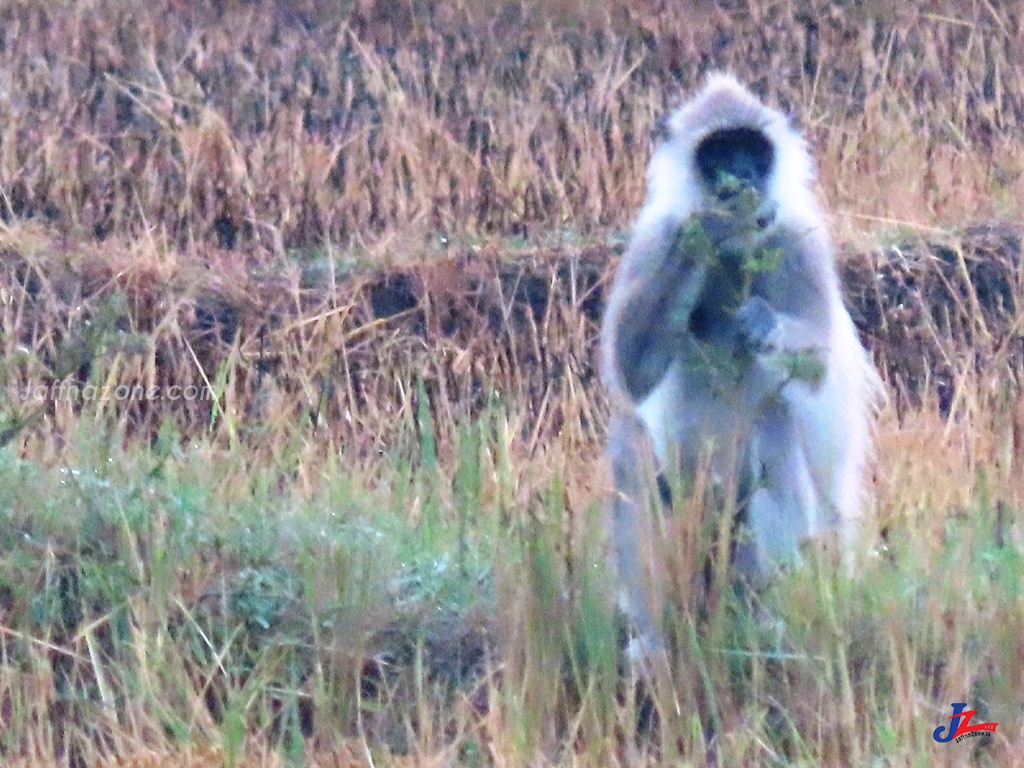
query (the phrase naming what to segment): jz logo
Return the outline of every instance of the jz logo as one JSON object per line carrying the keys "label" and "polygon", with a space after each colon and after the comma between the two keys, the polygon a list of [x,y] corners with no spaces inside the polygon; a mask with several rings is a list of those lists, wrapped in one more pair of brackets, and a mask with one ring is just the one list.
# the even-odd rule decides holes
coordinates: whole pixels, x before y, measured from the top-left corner
{"label": "jz logo", "polygon": [[969,710],[965,712],[966,703],[952,703],[953,713],[950,717],[951,723],[947,726],[940,726],[934,730],[933,737],[936,742],[945,743],[952,741],[958,742],[963,738],[969,736],[977,736],[983,733],[995,733],[998,723],[990,722],[970,725],[971,718],[976,714],[977,710]]}

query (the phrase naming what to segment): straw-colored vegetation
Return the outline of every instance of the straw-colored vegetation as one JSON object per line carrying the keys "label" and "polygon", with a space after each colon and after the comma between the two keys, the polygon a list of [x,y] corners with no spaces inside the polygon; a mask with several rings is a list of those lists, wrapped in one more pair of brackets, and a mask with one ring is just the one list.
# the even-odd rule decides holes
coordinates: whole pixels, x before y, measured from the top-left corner
{"label": "straw-colored vegetation", "polygon": [[[1019,399],[1024,316],[1020,218],[1024,187],[1024,26],[1014,4],[735,1],[675,4],[538,0],[534,3],[112,0],[0,2],[0,457],[0,764],[7,766],[265,766],[1024,765],[1024,663],[1024,405]],[[740,604],[720,567],[699,595],[692,587],[717,523],[679,509],[666,523],[678,598],[668,620],[675,638],[675,678],[639,688],[620,670],[618,622],[607,601],[599,522],[606,484],[599,456],[607,412],[594,367],[595,329],[610,268],[642,196],[649,141],[657,120],[713,67],[728,67],[798,122],[814,146],[855,316],[890,386],[878,433],[876,521],[855,575],[812,564],[773,583],[755,611]],[[944,745],[932,738],[961,700],[998,725],[996,734]]]}

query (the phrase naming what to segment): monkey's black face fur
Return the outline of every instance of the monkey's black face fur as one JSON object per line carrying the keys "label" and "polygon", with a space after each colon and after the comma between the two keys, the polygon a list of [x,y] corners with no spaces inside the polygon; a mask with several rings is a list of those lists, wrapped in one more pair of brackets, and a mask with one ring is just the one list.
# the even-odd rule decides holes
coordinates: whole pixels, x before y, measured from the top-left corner
{"label": "monkey's black face fur", "polygon": [[762,131],[745,127],[716,130],[702,140],[696,150],[696,165],[706,189],[715,190],[718,197],[731,195],[735,188],[730,185],[722,185],[721,180],[729,174],[763,194],[774,163],[774,147]]}

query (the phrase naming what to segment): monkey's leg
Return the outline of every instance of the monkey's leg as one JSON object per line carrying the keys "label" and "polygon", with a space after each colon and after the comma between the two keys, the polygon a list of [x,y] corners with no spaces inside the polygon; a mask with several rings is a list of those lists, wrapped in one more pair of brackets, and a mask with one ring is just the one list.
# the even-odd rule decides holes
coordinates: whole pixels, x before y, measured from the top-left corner
{"label": "monkey's leg", "polygon": [[664,647],[660,622],[662,599],[657,585],[661,583],[657,569],[653,532],[652,504],[659,496],[654,455],[645,425],[637,416],[620,414],[613,417],[609,427],[608,451],[615,487],[609,530],[611,534],[615,568],[622,606],[632,622],[639,648],[634,649],[640,656],[651,657]]}
{"label": "monkey's leg", "polygon": [[819,500],[804,447],[788,404],[778,402],[769,405],[755,424],[751,447],[752,492],[747,502],[747,523],[753,538],[753,547],[756,557],[751,570],[749,549],[742,550],[747,561],[736,563],[743,575],[759,580],[768,575],[772,565],[801,562],[800,543],[819,532],[820,524]]}

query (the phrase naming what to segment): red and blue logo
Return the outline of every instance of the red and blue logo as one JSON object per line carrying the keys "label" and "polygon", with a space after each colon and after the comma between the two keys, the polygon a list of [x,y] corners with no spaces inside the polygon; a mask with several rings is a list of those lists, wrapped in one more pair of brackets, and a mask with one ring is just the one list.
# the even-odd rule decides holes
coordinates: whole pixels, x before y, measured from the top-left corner
{"label": "red and blue logo", "polygon": [[940,726],[934,730],[933,737],[936,742],[945,743],[952,741],[958,742],[964,738],[995,732],[998,724],[994,722],[980,723],[971,725],[970,720],[976,714],[977,710],[965,710],[967,703],[952,703],[953,713],[950,717],[950,723],[946,726]]}

